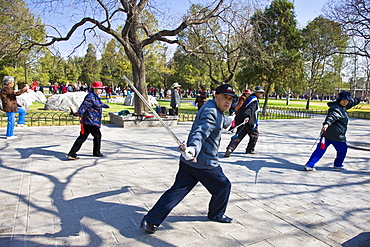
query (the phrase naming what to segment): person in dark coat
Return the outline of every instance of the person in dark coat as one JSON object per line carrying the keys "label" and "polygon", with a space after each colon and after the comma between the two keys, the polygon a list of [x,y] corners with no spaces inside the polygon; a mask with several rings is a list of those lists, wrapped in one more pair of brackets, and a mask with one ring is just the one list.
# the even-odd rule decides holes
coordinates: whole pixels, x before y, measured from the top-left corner
{"label": "person in dark coat", "polygon": [[360,103],[361,99],[357,98],[351,99],[349,92],[340,92],[336,101],[327,104],[330,108],[321,130],[322,131],[322,135],[325,139],[325,144],[323,148],[320,142],[319,142],[315,150],[312,154],[310,158],[304,167],[306,171],[317,171],[314,167],[317,162],[321,159],[328,147],[328,146],[333,145],[337,152],[336,158],[334,161],[334,169],[347,170],[347,167],[343,165],[344,160],[347,152],[348,146],[346,142],[346,135],[348,120],[347,110]]}
{"label": "person in dark coat", "polygon": [[258,122],[259,102],[259,98],[261,98],[265,92],[262,87],[258,86],[254,88],[254,93],[249,96],[244,102],[242,106],[239,109],[236,115],[235,120],[235,125],[237,126],[244,122],[246,123],[239,127],[236,132],[237,133],[237,137],[231,140],[225,151],[224,157],[229,157],[231,153],[235,150],[244,137],[248,134],[250,138],[245,152],[247,154],[258,154],[255,150],[256,142],[257,144],[259,134],[258,129]]}
{"label": "person in dark coat", "polygon": [[231,189],[231,183],[223,172],[218,159],[218,151],[221,139],[221,132],[222,128],[227,128],[231,123],[232,119],[224,114],[230,107],[232,102],[232,98],[236,96],[232,87],[228,84],[224,84],[216,88],[216,92],[215,99],[207,101],[199,110],[193,123],[186,145],[182,144],[179,148],[182,152],[180,159],[179,169],[173,186],[165,192],[151,210],[146,214],[141,222],[140,228],[149,233],[154,233],[170,212],[196,185],[199,181],[212,195],[209,205],[207,218],[213,221],[224,223],[231,223],[232,219],[224,214],[226,210]]}
{"label": "person in dark coat", "polygon": [[73,113],[74,116],[80,116],[81,127],[80,136],[76,140],[68,154],[67,158],[74,160],[79,159],[79,157],[77,157],[77,153],[80,149],[82,145],[86,140],[89,134],[92,134],[93,138],[93,156],[98,157],[104,157],[100,150],[101,148],[101,131],[100,133],[102,114],[102,108],[110,108],[107,104],[102,103],[99,96],[102,92],[104,88],[102,82],[98,81],[92,83],[92,90],[86,95],[84,100],[76,113]]}
{"label": "person in dark coat", "polygon": [[197,92],[196,97],[195,104],[196,104],[198,108],[198,112],[200,108],[204,105],[207,100],[207,92],[205,88],[205,85],[201,85],[199,89],[198,90],[198,94]]}
{"label": "person in dark coat", "polygon": [[25,84],[24,88],[18,91],[17,92],[13,90],[14,82],[14,78],[11,76],[5,76],[3,79],[3,86],[0,95],[1,97],[3,110],[6,114],[8,119],[6,135],[6,139],[12,139],[17,137],[14,134],[15,118],[15,114],[17,113],[19,114],[18,123],[17,121],[19,127],[26,127],[25,123],[26,121],[26,110],[18,105],[16,97],[26,92],[28,92],[29,86]]}

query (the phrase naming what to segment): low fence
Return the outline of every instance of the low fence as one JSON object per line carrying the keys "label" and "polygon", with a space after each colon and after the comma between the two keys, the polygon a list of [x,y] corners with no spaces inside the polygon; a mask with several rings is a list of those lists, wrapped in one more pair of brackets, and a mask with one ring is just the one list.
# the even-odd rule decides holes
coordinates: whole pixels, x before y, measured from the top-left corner
{"label": "low fence", "polygon": [[[79,117],[75,117],[69,114],[69,113],[58,111],[59,112],[53,111],[45,111],[43,112],[27,112],[26,117],[26,124],[29,126],[57,126],[72,125],[76,125],[80,124],[80,119]],[[7,118],[6,113],[2,112],[0,114],[0,127],[6,127],[7,125]],[[109,114],[104,112],[102,118],[102,123],[109,123]]]}
{"label": "low fence", "polygon": [[306,110],[301,108],[287,107],[280,107],[272,106],[268,108],[267,107],[266,111],[261,111],[259,114],[259,119],[261,120],[274,119],[288,119],[307,118],[311,118],[314,114],[318,114],[311,110]]}
{"label": "low fence", "polygon": [[[272,106],[264,111],[261,110],[259,114],[259,119],[261,120],[274,119],[289,119],[306,118],[310,118],[315,114],[327,114],[327,111],[320,111],[306,110],[301,108],[285,107],[276,107]],[[180,110],[179,113],[179,121],[181,122],[190,121],[194,121],[195,117],[195,113],[193,112],[184,112]]]}
{"label": "low fence", "polygon": [[[43,112],[27,112],[26,121],[28,126],[52,126],[71,125],[75,125],[79,124],[79,118],[72,116],[65,112],[56,112],[47,111]],[[327,110],[307,110],[302,108],[286,107],[273,106],[269,106],[266,110],[259,113],[259,120],[278,119],[286,119],[309,118],[316,114],[325,115],[327,114]],[[190,122],[195,120],[196,112],[191,112],[181,111],[180,108],[179,115],[179,122]],[[349,112],[348,115],[351,118],[370,119],[370,113],[366,112]],[[0,116],[0,127],[6,127],[7,123],[7,117],[5,113],[1,111]],[[109,113],[103,111],[102,122],[104,124],[110,123]]]}

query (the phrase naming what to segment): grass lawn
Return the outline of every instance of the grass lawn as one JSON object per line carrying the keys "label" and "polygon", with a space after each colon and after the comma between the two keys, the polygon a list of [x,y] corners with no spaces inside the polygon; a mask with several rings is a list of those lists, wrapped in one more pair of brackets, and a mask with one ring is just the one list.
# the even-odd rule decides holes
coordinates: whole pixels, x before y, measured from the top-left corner
{"label": "grass lawn", "polygon": [[[330,101],[310,101],[310,110],[327,110],[328,108],[327,103]],[[348,110],[348,112],[357,112],[370,113],[370,104],[366,103],[361,103]],[[290,107],[298,107],[305,108],[306,106],[307,101],[303,100],[290,100],[289,108]],[[269,99],[268,101],[268,105],[286,106],[286,102],[285,100],[281,100]],[[261,104],[262,105],[264,101],[265,100],[260,100]]]}
{"label": "grass lawn", "polygon": [[[281,99],[275,100],[277,99],[269,99],[267,104],[272,106],[291,107],[297,107],[305,109],[306,105],[306,100],[290,100],[290,104],[287,106],[285,100]],[[133,106],[126,106],[121,103],[107,103],[111,108],[103,108],[103,112],[119,112],[123,110],[127,110],[131,112],[131,113],[135,111]],[[195,100],[191,98],[184,98],[181,100],[186,100],[190,102],[182,102],[179,111],[189,113],[194,113],[197,111],[197,107],[194,107],[192,103]],[[327,105],[328,101],[310,101],[310,110],[327,110],[328,106]],[[355,112],[370,113],[370,104],[361,103],[348,111],[350,112]],[[45,112],[43,103],[33,102],[33,104],[30,108],[30,111],[35,112]],[[160,100],[159,98],[158,102],[160,106],[164,106],[170,109],[170,101],[166,100]],[[261,106],[263,107],[264,99],[260,99]],[[106,103],[107,99],[102,99],[103,102]]]}
{"label": "grass lawn", "polygon": [[[27,122],[29,122],[31,126],[58,125],[62,125],[79,124],[79,117],[74,117],[65,112],[61,111],[44,110],[44,104],[36,102],[34,102],[27,114]],[[179,121],[193,121],[197,108],[192,105],[194,99],[190,98],[183,98],[182,100],[187,101],[181,103],[181,107],[179,109],[180,117]],[[126,106],[121,103],[107,103],[111,108],[103,108],[103,123],[109,123],[109,112],[119,112],[123,110],[128,110],[131,114],[135,111],[133,106]],[[350,117],[370,119],[370,104],[361,103],[350,110],[348,110]],[[292,107],[299,108],[304,110],[307,102],[303,100],[291,100],[289,105],[287,106],[285,100],[268,99],[268,106]],[[310,110],[315,110],[322,111],[321,114],[326,114],[327,106],[328,101],[310,101]],[[6,127],[7,119],[5,112],[0,112],[0,127]],[[167,107],[167,111],[171,109],[169,100],[157,100],[160,106]],[[264,119],[275,119],[280,118],[274,113],[272,117],[265,113]],[[261,98],[260,102],[262,107],[265,100]],[[102,98],[102,102],[106,103],[107,99]],[[281,116],[284,118],[287,116]]]}

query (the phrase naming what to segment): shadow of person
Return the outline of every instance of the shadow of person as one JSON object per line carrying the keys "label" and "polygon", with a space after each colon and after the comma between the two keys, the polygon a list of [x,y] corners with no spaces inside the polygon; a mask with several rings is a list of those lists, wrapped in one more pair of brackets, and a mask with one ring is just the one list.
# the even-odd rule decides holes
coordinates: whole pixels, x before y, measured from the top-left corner
{"label": "shadow of person", "polygon": [[359,234],[343,243],[342,246],[345,247],[352,247],[356,246],[361,247],[365,247],[370,246],[370,232],[363,232]]}
{"label": "shadow of person", "polygon": [[[275,157],[263,156],[258,156],[254,155],[252,160],[246,160],[244,159],[231,162],[234,165],[242,166],[247,168],[250,170],[255,172],[255,181],[253,182],[257,183],[259,171],[263,168],[268,168],[275,169],[277,168],[291,170],[303,170],[303,167],[297,164],[293,163],[288,160]],[[283,173],[283,171],[276,171],[272,170],[271,172],[278,173]],[[225,162],[225,159],[223,159],[222,162]],[[237,153],[233,155],[236,157]],[[244,153],[242,156],[245,157]]]}
{"label": "shadow of person", "polygon": [[[30,157],[32,155],[36,155],[45,156],[45,159],[49,159],[51,155],[61,160],[66,160],[66,153],[57,151],[56,152],[57,148],[55,148],[60,146],[58,145],[47,145],[49,146],[44,146],[25,148],[15,148],[16,152],[17,150],[21,156],[21,159],[26,159]],[[51,148],[50,150],[48,149]]]}

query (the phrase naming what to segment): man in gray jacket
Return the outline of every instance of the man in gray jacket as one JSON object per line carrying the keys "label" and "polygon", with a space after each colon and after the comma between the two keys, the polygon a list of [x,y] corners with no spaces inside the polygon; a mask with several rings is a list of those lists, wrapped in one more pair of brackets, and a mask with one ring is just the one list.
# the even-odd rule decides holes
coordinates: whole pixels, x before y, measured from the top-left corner
{"label": "man in gray jacket", "polygon": [[143,230],[150,233],[154,233],[170,212],[194,187],[200,181],[212,195],[208,210],[208,219],[223,223],[231,223],[232,219],[228,217],[224,214],[227,206],[231,187],[231,183],[224,174],[218,160],[218,153],[221,137],[221,132],[222,128],[227,128],[231,123],[232,119],[225,116],[224,112],[228,110],[231,106],[233,97],[237,97],[234,92],[233,88],[228,84],[224,84],[216,88],[216,92],[214,100],[207,101],[200,109],[197,114],[188,137],[187,143],[180,146],[178,150],[182,150],[180,160],[179,169],[174,183],[172,187],[164,193],[158,201],[142,220],[140,227]]}
{"label": "man in gray jacket", "polygon": [[170,106],[171,106],[173,110],[173,114],[177,116],[178,114],[178,109],[180,106],[180,89],[181,85],[176,82],[176,83],[173,84],[173,90],[171,91],[171,95]]}

